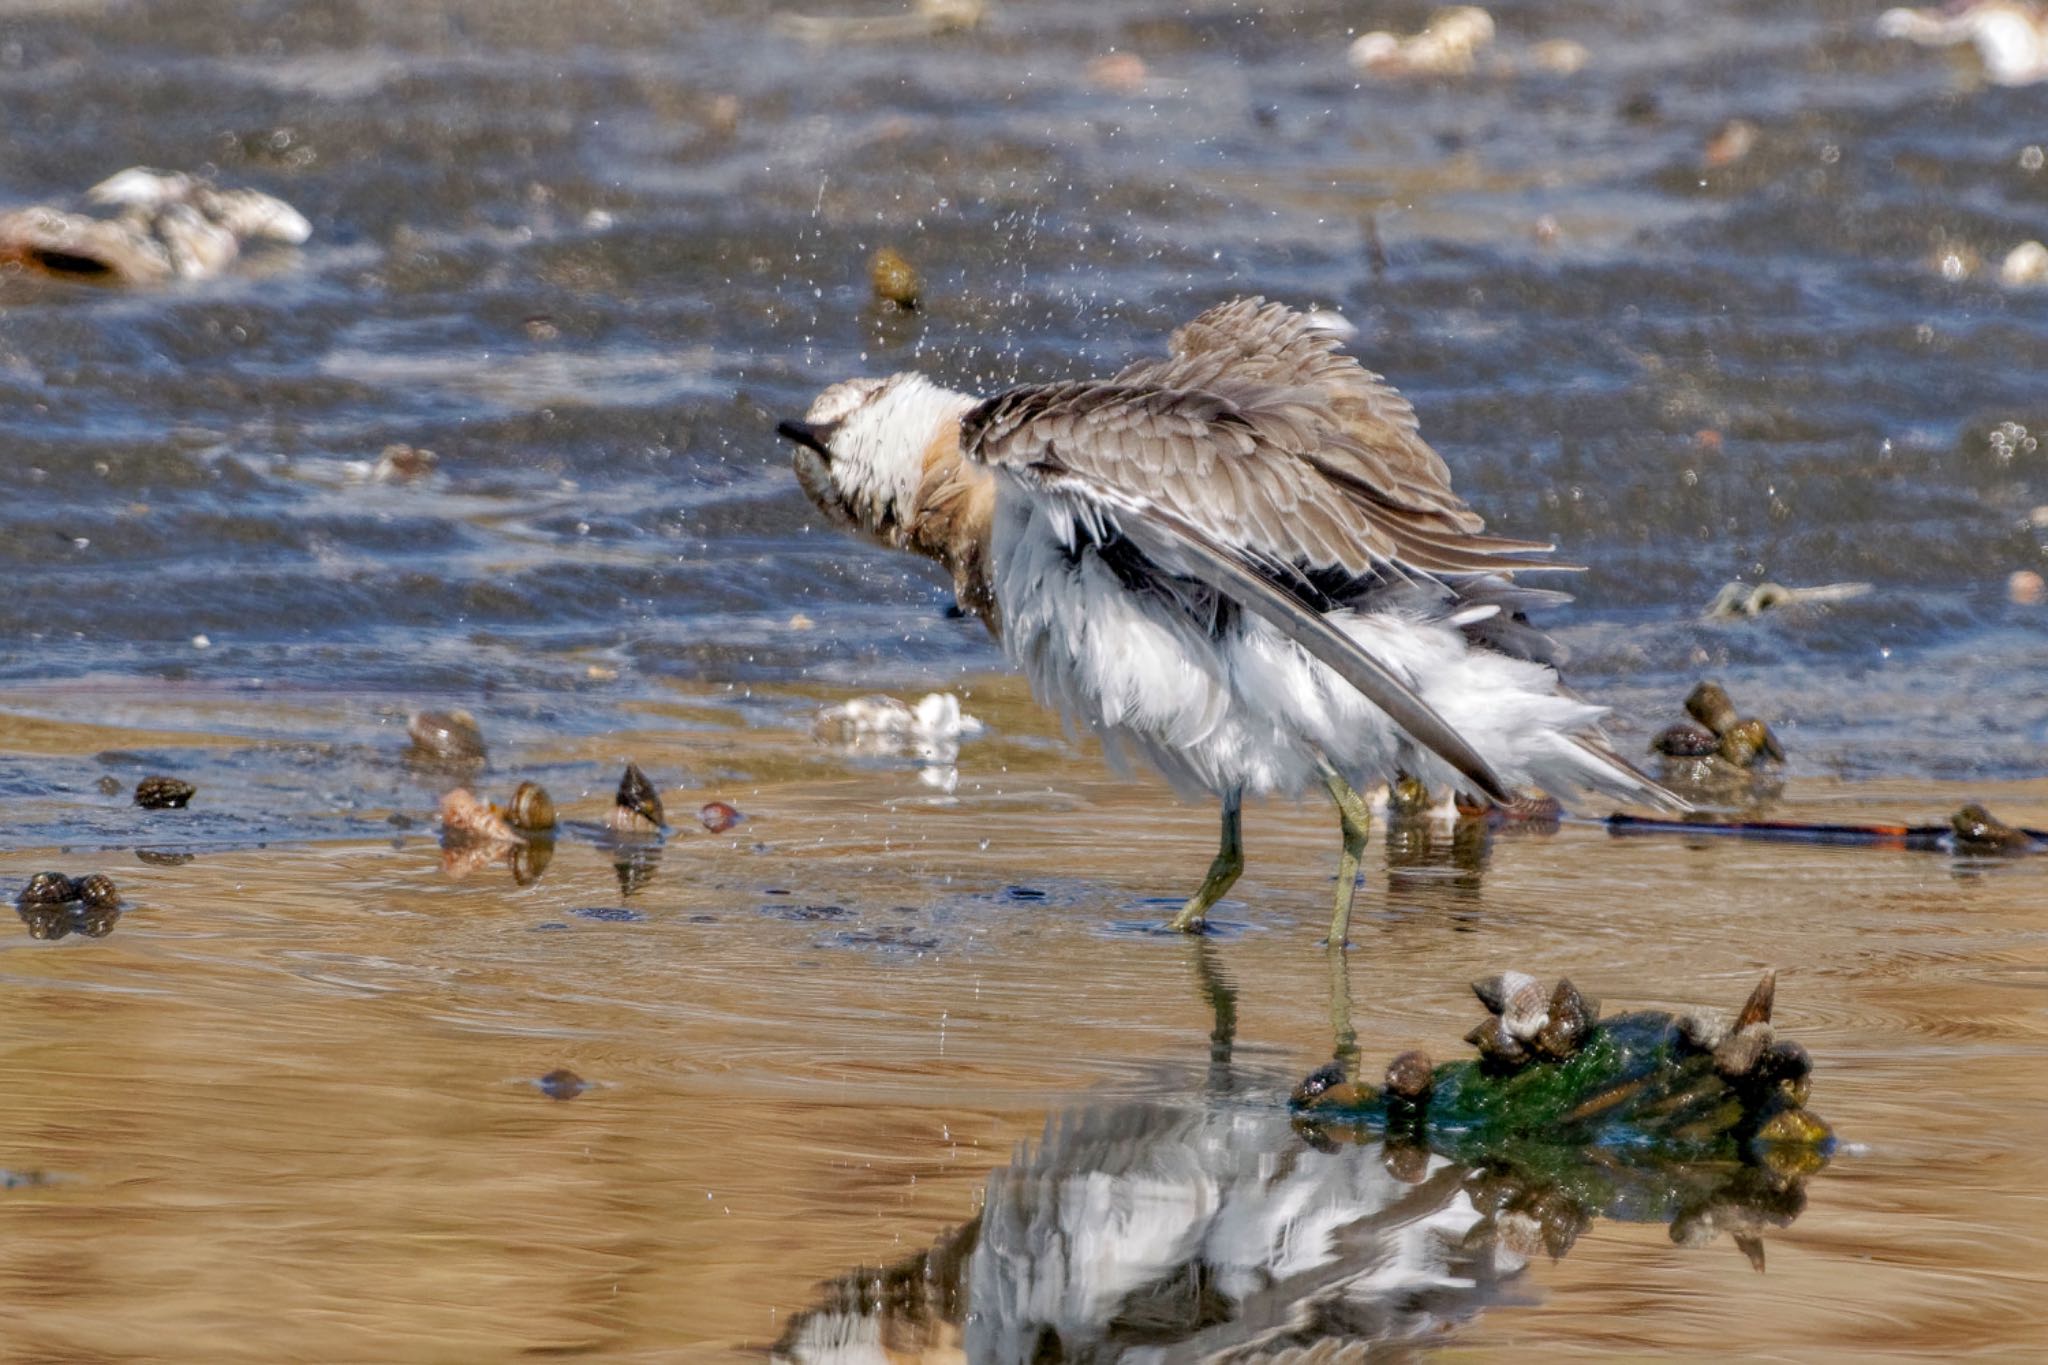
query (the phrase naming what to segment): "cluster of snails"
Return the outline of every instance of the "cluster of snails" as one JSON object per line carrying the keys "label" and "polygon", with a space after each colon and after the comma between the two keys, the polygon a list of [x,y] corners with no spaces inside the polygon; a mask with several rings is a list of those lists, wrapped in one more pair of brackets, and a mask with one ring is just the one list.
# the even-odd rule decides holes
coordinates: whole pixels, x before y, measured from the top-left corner
{"label": "cluster of snails", "polygon": [[[1810,1089],[1811,1058],[1798,1043],[1776,1038],[1770,1023],[1775,993],[1775,971],[1767,972],[1732,1021],[1699,1012],[1678,1017],[1656,1013],[1629,1014],[1612,1023],[1629,1041],[1617,1044],[1613,1076],[1585,1076],[1588,1097],[1557,1118],[1561,1121],[1634,1115],[1636,1106],[1669,1089],[1671,1104],[1652,1108],[1664,1118],[1726,1093],[1740,1101],[1740,1130],[1760,1143],[1810,1146],[1826,1142],[1827,1126],[1803,1108]],[[1419,1130],[1446,1084],[1454,1086],[1460,1111],[1469,1111],[1474,1084],[1489,1092],[1536,1067],[1560,1072],[1602,1029],[1596,1002],[1587,1001],[1568,979],[1547,990],[1528,973],[1509,971],[1472,984],[1489,1017],[1465,1037],[1479,1052],[1475,1082],[1470,1064],[1438,1068],[1419,1050],[1395,1056],[1378,1087],[1350,1079],[1342,1061],[1327,1064],[1309,1075],[1292,1094],[1297,1110],[1343,1114],[1383,1113],[1389,1130]]]}
{"label": "cluster of snails", "polygon": [[1718,684],[1710,681],[1698,684],[1684,701],[1690,721],[1676,723],[1659,733],[1651,744],[1652,751],[1668,758],[1723,762],[1737,769],[1749,769],[1764,761],[1783,763],[1786,753],[1765,721],[1752,717],[1741,717],[1725,690]]}
{"label": "cluster of snails", "polygon": [[33,875],[16,897],[16,908],[31,937],[42,940],[57,939],[73,932],[96,938],[110,933],[120,914],[121,896],[113,880],[100,872],[77,878],[47,870]]}

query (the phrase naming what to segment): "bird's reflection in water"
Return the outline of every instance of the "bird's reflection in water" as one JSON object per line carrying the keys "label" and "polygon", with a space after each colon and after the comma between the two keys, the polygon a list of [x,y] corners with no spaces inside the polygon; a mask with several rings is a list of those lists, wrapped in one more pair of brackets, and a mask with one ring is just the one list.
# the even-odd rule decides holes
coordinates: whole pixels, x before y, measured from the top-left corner
{"label": "bird's reflection in water", "polygon": [[1476,899],[1496,838],[1542,837],[1557,833],[1561,815],[1554,801],[1532,800],[1507,808],[1442,808],[1395,800],[1389,803],[1385,823],[1385,855],[1390,889],[1412,894],[1431,887],[1448,887],[1464,900]]}
{"label": "bird's reflection in water", "polygon": [[[1418,1146],[1389,1144],[1363,1128],[1310,1126],[1290,1118],[1271,1090],[1231,1067],[1236,995],[1208,944],[1198,947],[1195,967],[1215,1020],[1204,1102],[1187,1106],[1139,1103],[1082,1108],[1052,1116],[1039,1143],[990,1176],[980,1215],[894,1266],[857,1269],[823,1286],[817,1305],[793,1317],[770,1354],[783,1361],[957,1360],[1011,1362],[1269,1358],[1310,1348],[1358,1350],[1439,1339],[1492,1304],[1516,1297],[1516,1279],[1536,1255],[1562,1256],[1596,1218],[1669,1222],[1674,1240],[1691,1245],[1726,1231],[1761,1270],[1761,1229],[1790,1222],[1801,1210],[1804,1170],[1774,1172],[1736,1161],[1673,1166],[1617,1160],[1611,1151],[1458,1161]],[[1339,1055],[1356,1051],[1341,953],[1332,969],[1331,1017]]]}

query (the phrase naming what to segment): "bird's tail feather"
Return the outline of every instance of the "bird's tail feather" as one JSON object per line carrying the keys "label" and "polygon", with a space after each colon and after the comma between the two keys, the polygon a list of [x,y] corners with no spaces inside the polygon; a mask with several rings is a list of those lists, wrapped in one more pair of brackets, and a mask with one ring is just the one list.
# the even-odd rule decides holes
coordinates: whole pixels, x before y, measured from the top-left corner
{"label": "bird's tail feather", "polygon": [[1556,767],[1560,769],[1555,782],[1547,769],[1536,774],[1544,786],[1562,785],[1597,792],[1623,801],[1675,812],[1690,812],[1691,804],[1662,786],[1617,753],[1602,734],[1583,732],[1555,737]]}

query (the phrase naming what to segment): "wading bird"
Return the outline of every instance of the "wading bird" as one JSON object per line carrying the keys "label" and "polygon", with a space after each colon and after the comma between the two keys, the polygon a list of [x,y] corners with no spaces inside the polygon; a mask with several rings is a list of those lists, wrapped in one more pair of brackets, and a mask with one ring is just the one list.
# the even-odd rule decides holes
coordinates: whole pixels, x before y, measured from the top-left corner
{"label": "wading bird", "polygon": [[1682,805],[1614,754],[1595,727],[1604,710],[1561,692],[1550,641],[1526,622],[1525,609],[1566,599],[1512,582],[1512,570],[1548,567],[1546,545],[1494,537],[1452,489],[1444,461],[1421,439],[1412,406],[1298,311],[1252,297],[1210,309],[1173,334],[1167,358],[1135,362],[1109,379],[1028,385],[985,398],[949,391],[913,373],[840,382],[821,392],[801,421],[782,422],[804,490],[834,521],[948,567],[962,605],[980,615],[1042,699],[1095,731],[1109,749],[1144,754],[1184,796],[1206,792],[1222,800],[1221,846],[1203,883],[1170,923],[1193,932],[1242,871],[1240,808],[1246,794],[1298,796],[1319,785],[1336,801],[1343,843],[1329,943],[1344,943],[1370,812],[1356,785],[1405,773],[1502,803],[1529,785],[1560,792],[1588,789],[1659,805]]}

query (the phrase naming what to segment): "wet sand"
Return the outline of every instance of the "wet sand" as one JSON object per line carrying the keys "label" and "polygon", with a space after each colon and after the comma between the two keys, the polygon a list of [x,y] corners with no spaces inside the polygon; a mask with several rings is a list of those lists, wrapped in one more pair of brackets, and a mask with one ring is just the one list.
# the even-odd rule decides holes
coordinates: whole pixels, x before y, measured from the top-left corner
{"label": "wet sand", "polygon": [[[731,694],[682,695],[638,732],[510,753],[476,785],[501,797],[527,769],[547,771],[570,819],[596,819],[626,753],[660,781],[677,831],[630,896],[605,848],[567,837],[537,883],[519,888],[502,865],[451,880],[417,797],[389,837],[303,838],[145,864],[126,845],[171,846],[205,812],[129,813],[100,796],[14,798],[10,815],[100,831],[73,844],[0,853],[0,887],[45,866],[112,873],[129,904],[107,938],[0,939],[0,1059],[7,1096],[0,1136],[0,1332],[22,1359],[493,1359],[536,1353],[711,1361],[775,1343],[828,1279],[909,1256],[979,1211],[987,1177],[1068,1110],[1142,1101],[1190,1111],[1278,1112],[1288,1085],[1332,1053],[1332,971],[1319,939],[1335,852],[1334,823],[1319,806],[1248,811],[1249,868],[1214,937],[1199,943],[1151,931],[1210,855],[1214,819],[1066,744],[1006,680],[985,680],[969,703],[993,728],[963,749],[956,797],[938,795],[906,760],[844,759],[790,723],[743,723]],[[1780,968],[1778,1024],[1816,1057],[1813,1105],[1846,1141],[1790,1229],[1768,1233],[1762,1275],[1728,1243],[1680,1248],[1662,1225],[1600,1223],[1440,1343],[1475,1358],[1674,1352],[1691,1355],[2024,1354],[2038,1343],[2048,1072],[2047,860],[1971,865],[1935,855],[1630,839],[1570,825],[1552,837],[1497,837],[1482,869],[1408,868],[1390,886],[1376,829],[1348,962],[1349,1010],[1368,1069],[1411,1045],[1452,1058],[1474,1010],[1464,983],[1508,965],[1572,978],[1607,1006],[1730,1006],[1766,964]],[[2048,787],[1800,784],[1781,814],[1934,818],[1972,796],[2019,823],[2048,824]],[[14,696],[4,747],[15,756],[87,738],[28,717]],[[688,812],[715,795],[749,816],[726,836],[690,829]],[[1229,1084],[1211,1057],[1218,981],[1234,999]],[[564,1066],[593,1084],[574,1100],[549,1100],[532,1081]],[[92,726],[93,749],[144,748],[162,735]],[[394,737],[360,761],[402,772]]]}

